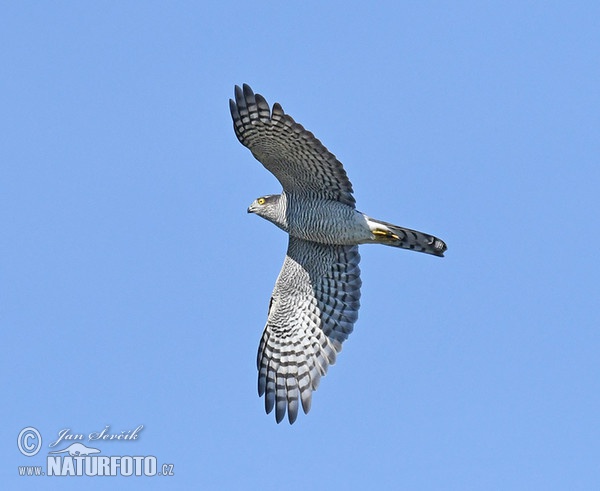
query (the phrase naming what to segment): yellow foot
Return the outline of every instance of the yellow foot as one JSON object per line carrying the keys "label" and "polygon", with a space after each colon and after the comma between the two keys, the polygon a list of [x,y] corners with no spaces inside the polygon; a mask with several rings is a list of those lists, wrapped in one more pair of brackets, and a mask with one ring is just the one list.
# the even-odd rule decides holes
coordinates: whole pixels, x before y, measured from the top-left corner
{"label": "yellow foot", "polygon": [[376,229],[371,232],[375,235],[382,236],[383,236],[387,238],[392,238],[398,240],[400,240],[398,236],[388,230],[378,229]]}

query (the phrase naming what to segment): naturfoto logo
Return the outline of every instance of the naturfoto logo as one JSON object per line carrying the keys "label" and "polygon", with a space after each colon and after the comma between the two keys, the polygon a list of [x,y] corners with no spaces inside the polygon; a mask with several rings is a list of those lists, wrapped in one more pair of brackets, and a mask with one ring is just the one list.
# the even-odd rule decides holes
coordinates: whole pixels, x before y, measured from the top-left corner
{"label": "naturfoto logo", "polygon": [[[134,442],[138,440],[145,425],[139,425],[133,429],[116,432],[111,431],[110,426],[106,425],[101,431],[96,431],[84,434],[72,432],[70,428],[65,428],[58,431],[58,437],[48,445],[49,450],[45,458],[45,465],[33,465],[19,466],[18,471],[20,476],[149,476],[174,476],[174,465],[169,463],[159,465],[156,457],[152,455],[101,455],[101,446],[103,441],[111,441]],[[26,427],[18,434],[17,445],[22,455],[29,457],[35,457],[42,448],[42,433],[33,427]],[[111,445],[110,449],[114,452],[115,446]],[[94,442],[93,446],[84,443]],[[127,448],[133,448],[127,443]]]}

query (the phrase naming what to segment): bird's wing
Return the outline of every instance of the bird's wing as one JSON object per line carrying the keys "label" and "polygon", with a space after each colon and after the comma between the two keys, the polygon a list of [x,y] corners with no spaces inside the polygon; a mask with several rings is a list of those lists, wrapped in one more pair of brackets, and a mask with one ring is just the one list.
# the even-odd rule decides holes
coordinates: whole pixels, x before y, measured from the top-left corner
{"label": "bird's wing", "polygon": [[306,130],[290,116],[286,114],[278,103],[274,104],[272,110],[263,96],[254,93],[248,85],[244,84],[242,88],[235,86],[235,101],[230,99],[230,108],[236,135],[241,143],[251,150],[252,154],[280,181],[286,193],[306,194],[311,193],[326,199],[336,200],[354,207],[355,203],[352,186],[342,165],[311,132]]}
{"label": "bird's wing", "polygon": [[265,409],[269,414],[275,406],[277,423],[283,419],[287,409],[289,422],[293,423],[297,416],[300,399],[305,414],[310,410],[312,391],[316,390],[321,376],[325,375],[329,365],[335,363],[336,355],[351,332],[358,315],[361,282],[360,277],[358,246],[332,246],[302,240],[290,236],[287,254],[272,295],[266,326],[259,346],[257,364],[259,372],[258,391],[260,396],[265,395]]}

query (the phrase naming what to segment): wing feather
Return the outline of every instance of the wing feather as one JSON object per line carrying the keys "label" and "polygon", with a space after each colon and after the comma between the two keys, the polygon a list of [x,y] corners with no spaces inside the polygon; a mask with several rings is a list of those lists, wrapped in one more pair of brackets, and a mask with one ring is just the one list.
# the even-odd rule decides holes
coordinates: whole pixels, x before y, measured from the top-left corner
{"label": "wing feather", "polygon": [[306,194],[311,193],[327,199],[335,200],[354,207],[355,203],[352,186],[342,165],[312,133],[306,130],[290,116],[285,114],[280,104],[275,103],[271,109],[263,96],[254,93],[248,85],[244,84],[242,88],[235,86],[235,100],[230,100],[230,109],[236,136],[243,145],[250,149],[255,158],[261,162],[281,183],[286,193]]}
{"label": "wing feather", "polygon": [[289,423],[293,423],[297,417],[300,399],[305,414],[310,410],[312,393],[318,387],[320,379],[334,363],[343,343],[352,331],[358,315],[361,282],[360,278],[358,246],[335,246],[320,244],[290,237],[287,255],[273,291],[267,322],[258,351],[257,364],[259,373],[258,380],[258,391],[260,396],[265,396],[265,408],[268,414],[275,407],[277,423],[283,419],[287,410]]}

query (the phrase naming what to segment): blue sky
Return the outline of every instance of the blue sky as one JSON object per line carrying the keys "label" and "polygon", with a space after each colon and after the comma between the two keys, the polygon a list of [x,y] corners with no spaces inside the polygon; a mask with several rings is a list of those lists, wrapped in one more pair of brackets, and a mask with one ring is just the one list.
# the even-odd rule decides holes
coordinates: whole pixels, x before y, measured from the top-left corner
{"label": "blue sky", "polygon": [[[4,6],[0,22],[1,179],[0,304],[3,406],[0,445],[2,489],[304,489],[589,490],[600,486],[600,326],[599,303],[600,71],[600,8],[596,2],[304,2],[300,4],[223,2],[13,2]],[[361,246],[363,287],[359,320],[341,355],[314,395],[312,411],[291,426],[266,415],[256,392],[255,358],[271,291],[285,254],[286,234],[245,210],[254,198],[281,190],[277,182],[235,138],[227,105],[234,85],[246,82],[313,132],[343,162],[353,184],[359,209],[377,218],[438,235],[449,244],[445,259],[385,247]],[[144,425],[137,441],[98,442],[103,455],[151,455],[175,466],[173,477],[18,477],[18,466],[42,465],[61,429],[87,435],[107,427],[116,434]],[[43,437],[40,454],[27,458],[18,451],[17,435],[25,427],[35,427]]]}

